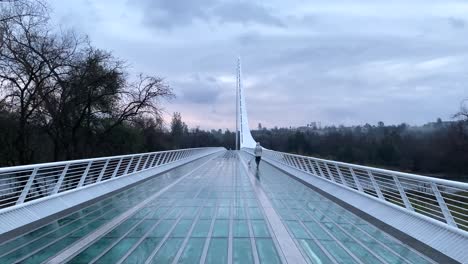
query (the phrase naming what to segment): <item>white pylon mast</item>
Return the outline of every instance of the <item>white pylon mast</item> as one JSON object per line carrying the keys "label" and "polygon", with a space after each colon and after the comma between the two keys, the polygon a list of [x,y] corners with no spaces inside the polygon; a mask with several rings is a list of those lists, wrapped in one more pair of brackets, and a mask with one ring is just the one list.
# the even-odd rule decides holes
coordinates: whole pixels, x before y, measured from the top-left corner
{"label": "white pylon mast", "polygon": [[241,149],[239,147],[239,104],[239,95],[240,77],[240,57],[238,57],[237,65],[236,86],[236,127],[235,138],[236,136],[235,145],[236,143],[235,148],[237,150]]}
{"label": "white pylon mast", "polygon": [[236,110],[236,148],[239,147],[239,149],[244,148],[255,148],[256,143],[251,134],[250,130],[248,126],[248,121],[246,105],[245,100],[245,94],[243,90],[241,68],[241,61],[238,57],[237,72],[237,76],[236,99],[236,103],[237,101]]}

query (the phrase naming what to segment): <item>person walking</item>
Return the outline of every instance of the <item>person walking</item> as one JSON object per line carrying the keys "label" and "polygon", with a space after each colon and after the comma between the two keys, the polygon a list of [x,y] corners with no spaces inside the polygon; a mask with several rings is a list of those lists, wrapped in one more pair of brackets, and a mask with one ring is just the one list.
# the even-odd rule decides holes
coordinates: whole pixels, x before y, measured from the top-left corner
{"label": "person walking", "polygon": [[255,150],[254,148],[255,161],[257,165],[257,169],[258,169],[260,161],[261,161],[262,149],[262,147],[261,147],[259,142],[257,142],[256,145]]}

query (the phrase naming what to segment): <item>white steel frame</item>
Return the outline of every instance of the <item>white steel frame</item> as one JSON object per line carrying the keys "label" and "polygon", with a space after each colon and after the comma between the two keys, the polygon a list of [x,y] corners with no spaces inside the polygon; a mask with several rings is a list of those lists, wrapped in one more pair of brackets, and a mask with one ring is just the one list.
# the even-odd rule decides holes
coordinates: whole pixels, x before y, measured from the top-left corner
{"label": "white steel frame", "polygon": [[[465,234],[468,229],[468,183],[446,180],[413,174],[370,167],[292,154],[264,149],[263,155],[282,164],[321,178],[379,200],[383,202],[395,205],[404,210],[435,219],[441,224]],[[245,148],[243,150],[253,154],[253,149]]]}
{"label": "white steel frame", "polygon": [[62,192],[81,188],[88,185],[95,184],[115,178],[130,175],[148,169],[157,167],[204,153],[208,153],[220,148],[195,148],[191,149],[184,149],[107,157],[38,164],[0,168],[0,210],[25,203],[33,200],[59,194]]}

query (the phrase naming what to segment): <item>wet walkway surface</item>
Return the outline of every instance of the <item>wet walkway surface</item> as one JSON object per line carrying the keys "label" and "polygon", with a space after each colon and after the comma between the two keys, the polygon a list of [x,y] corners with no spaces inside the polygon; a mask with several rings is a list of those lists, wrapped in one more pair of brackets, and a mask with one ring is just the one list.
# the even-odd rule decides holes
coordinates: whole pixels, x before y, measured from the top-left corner
{"label": "wet walkway surface", "polygon": [[[205,158],[177,168],[59,219],[21,236],[0,244],[0,263],[42,263],[64,254],[66,250],[83,244],[68,263],[230,263],[291,263],[291,250],[306,263],[432,263],[431,260],[304,185],[264,162],[256,169],[254,161],[248,166],[249,156],[244,153],[247,163],[242,163],[235,152],[228,151],[213,159]],[[90,243],[83,243],[87,238]]]}

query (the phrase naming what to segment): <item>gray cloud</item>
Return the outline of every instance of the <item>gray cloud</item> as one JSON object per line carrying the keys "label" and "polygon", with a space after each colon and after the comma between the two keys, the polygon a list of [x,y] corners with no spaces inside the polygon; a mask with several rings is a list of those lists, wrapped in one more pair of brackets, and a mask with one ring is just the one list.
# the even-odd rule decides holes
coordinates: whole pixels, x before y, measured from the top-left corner
{"label": "gray cloud", "polygon": [[211,23],[231,23],[246,24],[250,23],[267,25],[272,26],[284,26],[280,19],[272,14],[270,10],[252,1],[242,0],[243,1],[233,0],[191,0],[187,1],[177,0],[147,0],[130,3],[143,9],[144,21],[146,25],[153,26],[160,28],[167,28],[171,29],[180,26],[188,26],[196,21],[201,21]]}
{"label": "gray cloud", "polygon": [[[244,81],[251,125],[255,126],[259,122],[267,126],[300,126],[312,121],[320,121],[324,124],[361,124],[382,121],[388,124],[406,122],[412,124],[419,124],[440,118],[447,119],[458,109],[460,100],[466,97],[468,78],[468,52],[465,35],[456,30],[446,30],[451,25],[462,30],[465,22],[459,18],[468,12],[468,4],[456,0],[412,1],[396,0],[387,5],[366,0],[353,0],[344,6],[338,1],[315,1],[311,4],[301,0],[263,2],[269,6],[229,0],[171,1],[151,1],[105,0],[99,1],[75,0],[73,10],[62,11],[58,16],[67,16],[75,9],[81,19],[73,21],[73,25],[80,22],[89,26],[82,27],[98,47],[113,51],[116,55],[129,61],[136,71],[159,75],[165,78],[179,97],[166,106],[168,114],[178,110],[189,125],[205,128],[234,128],[235,62],[237,55],[242,55]],[[89,24],[88,10],[100,18]],[[63,1],[54,0],[57,5],[65,5]],[[142,19],[150,26],[142,26]],[[171,30],[153,30],[157,27]]]}
{"label": "gray cloud", "polygon": [[450,25],[454,28],[457,29],[463,29],[465,26],[465,21],[462,19],[457,18],[453,17],[450,17],[448,20]]}
{"label": "gray cloud", "polygon": [[200,77],[200,75],[195,75],[187,80],[174,82],[172,85],[177,92],[181,102],[193,103],[198,104],[215,104],[219,97],[222,92],[222,90],[216,80],[212,77]]}

